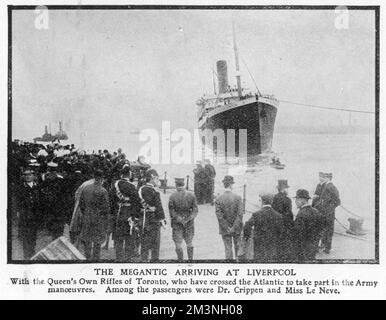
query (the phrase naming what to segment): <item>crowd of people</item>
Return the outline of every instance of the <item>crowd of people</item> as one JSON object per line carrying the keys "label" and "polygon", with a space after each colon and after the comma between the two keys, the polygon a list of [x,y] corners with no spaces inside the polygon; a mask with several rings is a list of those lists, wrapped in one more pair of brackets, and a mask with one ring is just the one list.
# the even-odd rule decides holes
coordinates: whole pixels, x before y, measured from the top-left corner
{"label": "crowd of people", "polygon": [[248,247],[247,243],[250,238],[253,243],[253,249],[252,260],[260,262],[311,261],[315,259],[319,250],[323,250],[328,255],[331,250],[335,218],[335,208],[340,205],[339,193],[332,181],[332,173],[319,172],[320,181],[310,204],[311,198],[308,191],[302,188],[296,191],[295,202],[298,210],[295,220],[292,210],[292,200],[288,196],[288,180],[279,180],[277,185],[278,193],[274,195],[270,193],[260,193],[261,209],[253,213],[250,219],[243,224],[243,202],[240,196],[232,192],[234,181],[233,176],[226,176],[223,181],[225,192],[215,200],[216,212],[219,224],[219,232],[223,239],[225,250],[225,258],[229,260],[238,259],[247,259],[248,253],[244,247]]}
{"label": "crowd of people", "polygon": [[[90,153],[76,149],[74,145],[61,145],[58,141],[46,145],[15,140],[10,145],[8,173],[12,204],[12,220],[17,223],[19,236],[23,245],[24,259],[29,259],[34,255],[38,231],[45,230],[54,240],[64,234],[65,224],[70,225],[70,238],[75,243],[86,242],[85,249],[86,256],[89,257],[89,242],[87,237],[90,233],[83,229],[81,234],[78,229],[79,210],[90,211],[97,204],[106,206],[97,214],[91,213],[89,224],[96,225],[108,233],[113,233],[114,220],[112,216],[120,207],[119,200],[109,195],[115,190],[114,182],[120,180],[126,169],[130,167],[130,182],[135,180],[138,188],[146,184],[146,173],[150,167],[141,156],[135,161],[129,162],[121,149],[111,153],[107,150],[100,150]],[[98,196],[93,193],[92,202],[88,201],[89,190],[81,191],[89,184],[99,187],[94,190]],[[87,214],[82,215],[83,227],[87,222]],[[92,230],[91,243],[95,242],[93,237],[99,230]],[[108,198],[105,197],[103,190],[108,191]],[[101,199],[109,200],[107,206]],[[94,257],[98,256],[98,247],[94,255]],[[102,216],[103,223],[97,219]],[[106,234],[96,236],[104,238]],[[99,194],[104,196],[99,199]],[[98,220],[95,224],[94,218]]]}
{"label": "crowd of people", "polygon": [[[40,144],[15,141],[10,145],[9,177],[12,199],[12,211],[17,222],[19,236],[22,240],[24,259],[30,259],[35,253],[37,234],[43,228],[55,239],[63,235],[65,224],[69,225],[70,240],[78,248],[82,247],[86,258],[95,261],[100,259],[102,243],[108,244],[111,234],[117,261],[159,261],[161,228],[166,228],[165,212],[157,188],[160,184],[158,173],[140,157],[135,161],[128,161],[121,149],[111,153],[107,150],[89,153],[76,149],[74,145],[63,146],[59,143],[52,143],[46,146]],[[219,225],[219,231],[224,244],[226,260],[241,260],[247,257],[247,243],[253,242],[252,259],[257,262],[312,261],[320,248],[326,253],[330,253],[334,228],[335,209],[340,203],[339,192],[332,182],[332,173],[319,173],[320,181],[310,204],[311,198],[308,191],[303,189],[297,190],[295,200],[298,211],[295,219],[292,210],[292,200],[288,196],[288,181],[279,179],[276,195],[265,193],[260,195],[261,209],[254,212],[249,220],[244,222],[245,205],[243,199],[232,191],[235,179],[231,176],[225,176],[222,181],[225,191],[214,199],[214,183],[216,172],[208,159],[205,163],[199,162],[194,172],[194,193],[188,191],[184,178],[175,178],[175,190],[167,201],[177,260],[184,261],[183,241],[186,243],[188,261],[194,260],[194,246],[195,220],[198,214],[200,204],[209,203],[214,205]]]}

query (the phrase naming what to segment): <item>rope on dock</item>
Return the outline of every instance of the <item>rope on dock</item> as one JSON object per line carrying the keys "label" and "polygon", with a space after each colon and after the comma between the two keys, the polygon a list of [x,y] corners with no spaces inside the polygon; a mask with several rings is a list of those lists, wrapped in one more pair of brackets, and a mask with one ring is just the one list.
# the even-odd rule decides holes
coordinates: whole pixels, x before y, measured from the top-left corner
{"label": "rope on dock", "polygon": [[356,217],[363,219],[362,217],[356,214],[344,207],[345,206],[340,205],[341,208],[348,213]]}

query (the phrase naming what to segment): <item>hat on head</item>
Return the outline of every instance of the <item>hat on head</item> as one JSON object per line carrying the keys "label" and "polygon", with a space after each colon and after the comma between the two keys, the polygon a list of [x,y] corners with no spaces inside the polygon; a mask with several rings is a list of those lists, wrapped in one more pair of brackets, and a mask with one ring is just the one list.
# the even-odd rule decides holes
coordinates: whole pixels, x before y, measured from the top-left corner
{"label": "hat on head", "polygon": [[58,164],[52,161],[47,164],[47,166],[51,168],[57,168],[58,166]]}
{"label": "hat on head", "polygon": [[156,170],[155,169],[151,169],[147,171],[146,174],[146,180],[149,181],[151,180],[153,176],[159,177],[157,176],[159,176]]}
{"label": "hat on head", "polygon": [[127,164],[125,164],[122,168],[120,173],[124,175],[125,174],[129,174],[131,171],[130,166]]}
{"label": "hat on head", "polygon": [[273,201],[274,196],[273,195],[272,193],[264,192],[259,195],[262,201],[262,202],[271,204]]}
{"label": "hat on head", "polygon": [[320,172],[319,173],[319,177],[323,178],[327,178],[332,179],[333,175],[332,173]]}
{"label": "hat on head", "polygon": [[234,180],[233,176],[227,175],[226,175],[222,181],[224,184],[233,184],[235,183]]}
{"label": "hat on head", "polygon": [[94,172],[94,177],[97,178],[102,178],[103,176],[103,171],[99,169],[96,169]]}
{"label": "hat on head", "polygon": [[175,181],[176,187],[183,187],[185,184],[185,178],[175,178]]}
{"label": "hat on head", "polygon": [[288,183],[288,181],[286,180],[278,180],[278,182],[277,189],[281,190],[285,188],[289,188]]}
{"label": "hat on head", "polygon": [[35,172],[31,169],[29,168],[27,168],[23,171],[23,175],[32,174]]}
{"label": "hat on head", "polygon": [[332,179],[333,175],[332,173],[325,173],[325,178]]}
{"label": "hat on head", "polygon": [[297,189],[296,196],[294,198],[308,199],[311,199],[310,195],[309,197],[309,192],[307,190],[303,189],[299,189],[298,191]]}

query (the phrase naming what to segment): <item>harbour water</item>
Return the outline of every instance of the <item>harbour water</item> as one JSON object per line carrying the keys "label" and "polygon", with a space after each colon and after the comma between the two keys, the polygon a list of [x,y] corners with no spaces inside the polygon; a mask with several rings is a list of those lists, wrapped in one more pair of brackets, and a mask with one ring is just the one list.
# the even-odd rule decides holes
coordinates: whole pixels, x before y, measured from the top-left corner
{"label": "harbour water", "polygon": [[[247,185],[247,202],[258,204],[258,192],[268,191],[275,192],[278,179],[287,179],[290,186],[289,192],[292,197],[298,188],[308,189],[312,195],[318,182],[318,175],[319,171],[333,172],[333,181],[339,191],[343,206],[366,219],[366,227],[372,229],[374,225],[375,209],[375,139],[373,135],[355,134],[337,134],[333,135],[319,134],[275,134],[273,144],[273,153],[261,158],[256,165],[246,168],[240,168],[236,165],[218,165],[214,163],[217,172],[215,193],[221,192],[221,180],[225,174],[231,174],[235,176],[235,191],[245,184]],[[154,166],[162,176],[166,170],[169,184],[173,184],[174,178],[192,175],[195,164],[169,165],[158,164]],[[281,162],[286,165],[284,169],[278,170],[268,166],[272,156],[279,157]]]}

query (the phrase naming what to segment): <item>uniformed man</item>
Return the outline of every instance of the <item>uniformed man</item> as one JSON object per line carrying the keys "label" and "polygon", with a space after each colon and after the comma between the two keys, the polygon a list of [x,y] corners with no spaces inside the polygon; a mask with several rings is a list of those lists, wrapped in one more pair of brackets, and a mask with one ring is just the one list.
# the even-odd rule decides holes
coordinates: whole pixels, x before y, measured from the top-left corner
{"label": "uniformed man", "polygon": [[332,182],[333,173],[328,173],[320,172],[319,175],[320,182],[317,186],[315,193],[313,202],[313,206],[320,211],[325,220],[325,228],[321,236],[321,245],[325,253],[329,254],[331,250],[333,233],[334,233],[335,214],[335,210],[341,203],[338,190]]}
{"label": "uniformed man", "polygon": [[215,210],[219,225],[219,232],[223,239],[225,250],[225,259],[229,260],[233,260],[233,246],[234,248],[236,260],[238,258],[239,242],[242,229],[243,206],[243,202],[241,197],[232,192],[232,188],[234,183],[234,179],[232,176],[226,175],[223,180],[225,191],[222,195],[217,198],[215,202]]}
{"label": "uniformed man", "polygon": [[193,252],[194,248],[192,243],[194,235],[194,220],[197,216],[198,210],[196,199],[193,193],[186,191],[185,187],[184,178],[176,178],[175,181],[177,191],[172,194],[169,199],[169,211],[171,220],[172,232],[172,237],[175,244],[178,261],[183,261],[183,253],[182,244],[184,240],[186,242],[188,259],[191,261],[193,260]]}
{"label": "uniformed man", "polygon": [[288,195],[288,188],[289,188],[287,180],[278,180],[278,184],[277,187],[278,193],[274,196],[272,206],[273,209],[282,215],[283,219],[284,230],[283,237],[283,242],[281,248],[281,260],[288,261],[295,259],[293,244],[293,239],[292,235],[294,222],[292,210],[292,202]]}
{"label": "uniformed man", "polygon": [[297,256],[297,260],[302,261],[309,261],[314,260],[317,252],[320,235],[323,229],[324,221],[322,216],[317,209],[313,208],[309,203],[310,196],[307,190],[300,189],[297,190],[295,199],[296,205],[299,210],[294,223],[294,234]]}
{"label": "uniformed man", "polygon": [[16,192],[17,201],[16,202],[18,215],[19,237],[21,238],[23,246],[24,259],[28,260],[34,255],[38,230],[42,222],[42,216],[40,198],[40,189],[35,181],[34,172],[30,169],[26,169],[23,173],[23,177],[24,181],[17,187]]}
{"label": "uniformed man", "polygon": [[67,221],[65,213],[65,206],[63,202],[64,186],[63,182],[63,178],[56,172],[58,164],[52,161],[47,164],[48,170],[44,175],[44,179],[41,184],[42,207],[44,208],[44,217],[47,229],[53,239],[55,239],[63,235],[65,225]]}
{"label": "uniformed man", "polygon": [[161,226],[165,227],[166,223],[165,216],[160,197],[160,193],[153,188],[159,185],[159,177],[157,171],[153,169],[151,169],[146,172],[146,184],[141,187],[138,192],[144,208],[143,221],[143,232],[141,242],[141,255],[142,261],[149,261],[149,251],[151,254],[151,261],[159,261],[160,240]]}
{"label": "uniformed man", "polygon": [[251,218],[245,223],[244,230],[244,237],[247,242],[251,235],[253,226],[253,242],[254,260],[258,262],[276,262],[281,260],[281,249],[284,227],[282,215],[274,210],[272,207],[273,198],[273,194],[268,193],[264,193],[260,195],[262,205],[261,209],[253,213]]}
{"label": "uniformed man", "polygon": [[135,251],[136,247],[135,237],[137,232],[135,228],[138,228],[138,221],[141,215],[141,202],[135,185],[130,180],[130,170],[129,166],[124,166],[121,171],[121,179],[116,180],[112,189],[111,188],[111,193],[113,213],[115,216],[114,222],[113,237],[115,243],[116,257],[117,261],[132,261],[136,255]]}

